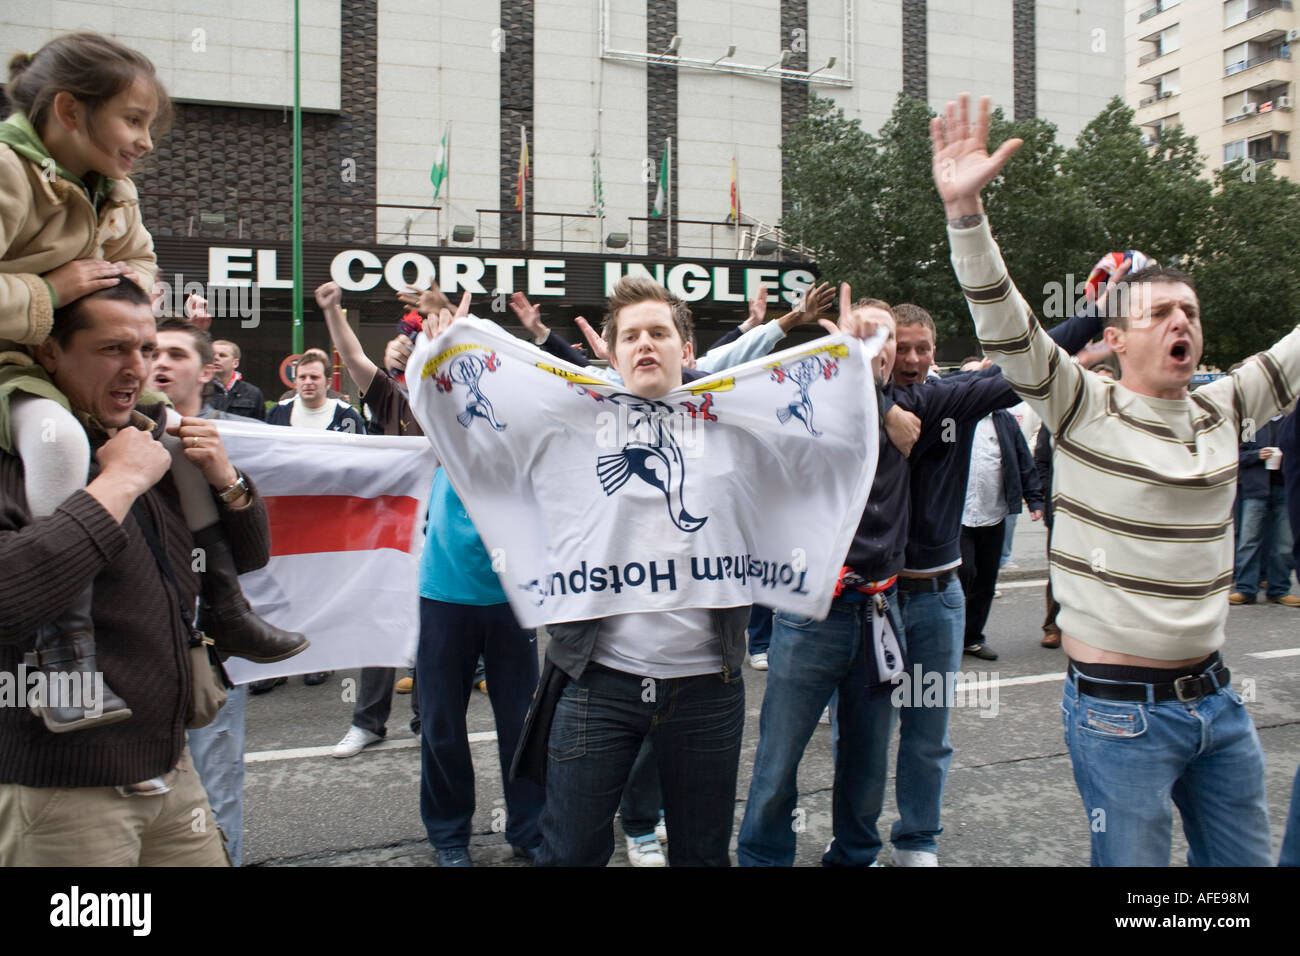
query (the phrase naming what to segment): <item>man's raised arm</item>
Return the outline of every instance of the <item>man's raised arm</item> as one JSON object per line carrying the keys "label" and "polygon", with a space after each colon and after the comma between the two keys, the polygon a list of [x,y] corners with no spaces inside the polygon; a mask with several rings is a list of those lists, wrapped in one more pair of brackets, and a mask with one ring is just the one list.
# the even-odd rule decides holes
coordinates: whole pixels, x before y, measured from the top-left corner
{"label": "man's raised arm", "polygon": [[976,333],[986,354],[1002,369],[1009,383],[1055,432],[1085,386],[1084,374],[1041,328],[1028,305],[1012,283],[985,217],[980,193],[1023,142],[1017,138],[1006,141],[991,156],[987,150],[989,98],[982,98],[974,125],[969,120],[969,94],[962,94],[957,103],[948,103],[943,117],[932,118],[933,172],[937,188],[945,206],[953,265],[976,325]]}

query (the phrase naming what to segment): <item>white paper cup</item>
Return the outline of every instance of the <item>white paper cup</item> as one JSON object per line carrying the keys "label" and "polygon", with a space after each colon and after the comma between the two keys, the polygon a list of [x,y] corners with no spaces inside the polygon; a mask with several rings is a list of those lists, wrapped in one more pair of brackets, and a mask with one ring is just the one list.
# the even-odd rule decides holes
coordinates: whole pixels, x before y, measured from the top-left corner
{"label": "white paper cup", "polygon": [[1271,447],[1272,454],[1269,458],[1265,460],[1265,466],[1267,470],[1280,470],[1282,459],[1282,451],[1276,447]]}

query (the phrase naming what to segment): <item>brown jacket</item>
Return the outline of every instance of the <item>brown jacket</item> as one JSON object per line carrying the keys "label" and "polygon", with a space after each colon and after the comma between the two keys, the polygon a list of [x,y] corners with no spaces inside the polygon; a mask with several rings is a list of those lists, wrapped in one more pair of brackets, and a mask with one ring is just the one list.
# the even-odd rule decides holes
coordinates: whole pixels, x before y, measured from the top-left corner
{"label": "brown jacket", "polygon": [[[25,705],[25,693],[16,705],[0,706],[0,782],[40,787],[75,787],[123,785],[160,775],[176,767],[184,745],[185,714],[190,692],[187,628],[173,592],[166,583],[132,515],[121,526],[85,490],[73,494],[53,515],[33,520],[27,508],[21,460],[0,452],[0,679],[18,676],[24,651],[31,649],[38,626],[53,619],[82,587],[92,583],[97,661],[106,681],[134,711],[131,719],[112,726],[60,735],[50,734]],[[141,498],[158,531],[191,618],[200,581],[192,569],[194,544],[182,515],[170,473]],[[237,512],[219,505],[222,525],[241,573],[267,564],[270,544],[265,505],[254,489],[253,504]]]}
{"label": "brown jacket", "polygon": [[78,258],[102,257],[110,262],[124,262],[138,274],[145,289],[151,288],[157,269],[152,237],[142,223],[137,190],[130,180],[116,181],[97,213],[82,188],[61,176],[47,182],[41,166],[0,142],[0,360],[30,364],[30,359],[18,345],[37,345],[48,336],[54,319],[49,290],[41,275]]}

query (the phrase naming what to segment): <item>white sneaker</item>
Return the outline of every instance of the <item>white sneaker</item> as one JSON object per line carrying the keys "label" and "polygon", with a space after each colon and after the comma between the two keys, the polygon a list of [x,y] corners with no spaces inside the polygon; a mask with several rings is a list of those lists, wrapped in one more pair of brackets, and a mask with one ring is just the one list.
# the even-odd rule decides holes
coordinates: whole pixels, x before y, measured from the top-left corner
{"label": "white sneaker", "polygon": [[765,671],[768,669],[768,654],[764,652],[752,655],[750,661],[751,666],[754,670]]}
{"label": "white sneaker", "polygon": [[634,867],[666,867],[666,859],[654,832],[636,838],[627,837],[627,849],[630,865]]}
{"label": "white sneaker", "polygon": [[831,716],[829,706],[827,706],[819,719],[819,724],[830,726],[831,722]]}
{"label": "white sneaker", "polygon": [[665,819],[661,817],[655,827],[655,834],[657,841],[661,844],[666,844],[668,840],[668,836]]}
{"label": "white sneaker", "polygon": [[901,850],[896,848],[892,852],[894,865],[898,867],[938,867],[937,853],[928,851]]}
{"label": "white sneaker", "polygon": [[348,758],[357,755],[365,748],[381,741],[383,737],[372,732],[356,726],[351,726],[345,735],[333,749],[332,755],[336,758]]}

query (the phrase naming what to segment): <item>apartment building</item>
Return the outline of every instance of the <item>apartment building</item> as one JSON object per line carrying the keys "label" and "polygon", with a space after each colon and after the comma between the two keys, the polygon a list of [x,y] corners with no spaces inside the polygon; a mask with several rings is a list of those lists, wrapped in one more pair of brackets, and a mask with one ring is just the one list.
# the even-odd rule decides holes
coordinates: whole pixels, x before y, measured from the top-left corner
{"label": "apartment building", "polygon": [[1196,139],[1211,171],[1237,159],[1274,160],[1279,175],[1292,176],[1291,145],[1294,124],[1296,66],[1291,52],[1300,36],[1300,22],[1289,0],[1135,0],[1128,0],[1126,15],[1126,96],[1149,143],[1156,143],[1165,127],[1179,125]]}

